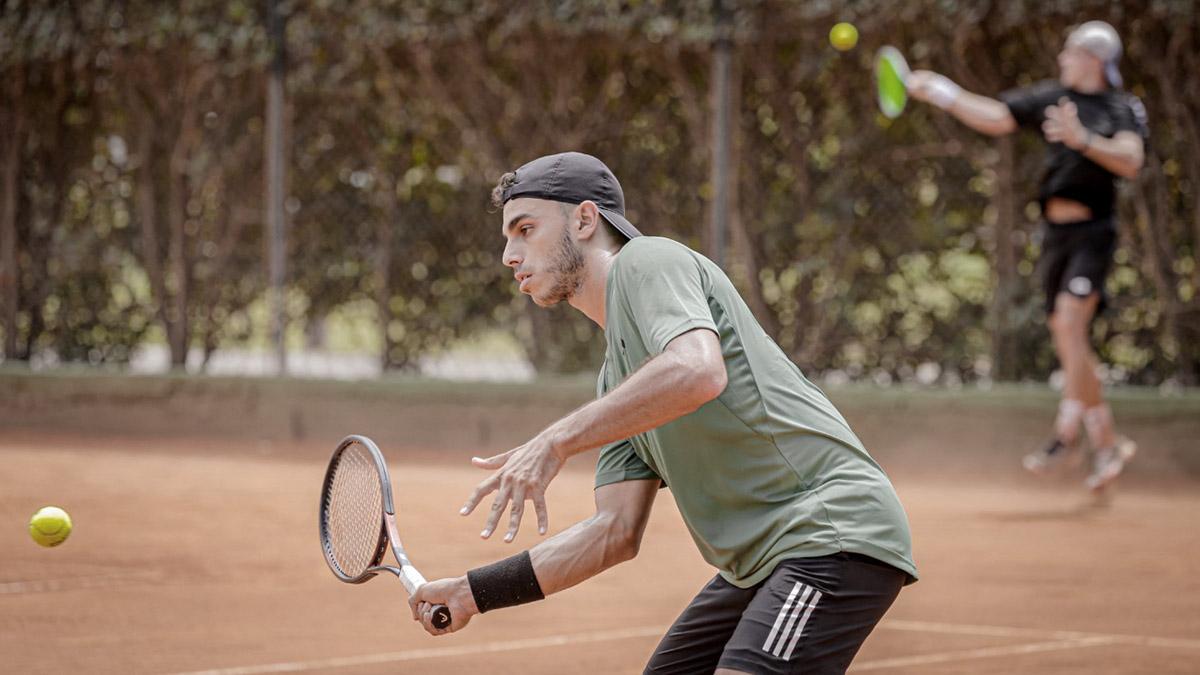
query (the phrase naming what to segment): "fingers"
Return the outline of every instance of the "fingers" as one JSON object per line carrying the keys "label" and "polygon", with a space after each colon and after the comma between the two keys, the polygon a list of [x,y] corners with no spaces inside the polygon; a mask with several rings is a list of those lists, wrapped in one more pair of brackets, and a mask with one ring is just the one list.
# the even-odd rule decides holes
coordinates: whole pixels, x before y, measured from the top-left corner
{"label": "fingers", "polygon": [[533,495],[533,500],[538,523],[539,534],[546,534],[548,527],[548,512],[544,494],[538,493]]}
{"label": "fingers", "polygon": [[490,537],[495,528],[504,509],[510,500],[511,496],[510,488],[503,487],[497,494],[494,500],[487,520],[480,536],[485,539]]}
{"label": "fingers", "polygon": [[512,542],[518,531],[523,515],[525,497],[523,492],[514,492],[512,500],[512,506],[510,514],[509,528],[503,540],[507,543]]}
{"label": "fingers", "polygon": [[1048,120],[1042,124],[1042,128],[1045,138],[1051,142],[1057,142],[1063,139],[1063,126],[1056,121]]}
{"label": "fingers", "polygon": [[413,621],[419,620],[422,612],[421,606],[425,604],[421,599],[422,595],[420,587],[408,600]]}
{"label": "fingers", "polygon": [[929,79],[927,71],[915,71],[905,79],[904,83],[909,95],[918,100],[924,101],[926,97],[926,90]]}
{"label": "fingers", "polygon": [[479,484],[464,504],[460,509],[460,515],[469,515],[484,497],[496,490],[500,482],[499,476],[493,476]]}
{"label": "fingers", "polygon": [[472,457],[471,463],[478,468],[493,470],[501,468],[506,463],[508,459],[516,449],[487,458]]}
{"label": "fingers", "polygon": [[[514,540],[518,532],[523,519],[526,496],[522,489],[501,488],[494,499],[486,522],[480,534],[481,538],[487,539],[493,534],[506,507],[511,503],[509,526],[504,539],[506,543]],[[544,535],[548,529],[548,511],[543,493],[535,493],[532,497],[538,523],[539,533]],[[487,487],[481,486],[459,513],[466,515],[471,512],[483,496],[493,491],[496,487]]]}

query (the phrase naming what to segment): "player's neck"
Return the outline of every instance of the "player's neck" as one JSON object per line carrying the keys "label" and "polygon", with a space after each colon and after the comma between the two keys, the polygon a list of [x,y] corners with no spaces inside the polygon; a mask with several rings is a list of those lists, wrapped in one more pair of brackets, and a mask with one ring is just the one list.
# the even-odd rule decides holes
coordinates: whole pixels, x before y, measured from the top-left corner
{"label": "player's neck", "polygon": [[1092,95],[1102,93],[1108,89],[1108,86],[1102,75],[1095,78],[1084,78],[1079,82],[1072,86],[1068,86],[1068,88],[1080,94]]}
{"label": "player's neck", "polygon": [[607,278],[616,254],[602,249],[594,249],[586,253],[584,275],[581,285],[569,300],[569,304],[586,315],[603,329],[606,325],[606,298]]}

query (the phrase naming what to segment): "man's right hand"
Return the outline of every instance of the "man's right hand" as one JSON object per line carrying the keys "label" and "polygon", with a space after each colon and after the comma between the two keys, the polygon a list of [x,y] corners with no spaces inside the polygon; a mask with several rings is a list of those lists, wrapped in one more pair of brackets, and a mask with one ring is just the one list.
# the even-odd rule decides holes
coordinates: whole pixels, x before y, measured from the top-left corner
{"label": "man's right hand", "polygon": [[927,101],[927,90],[929,79],[937,73],[926,70],[917,70],[911,72],[905,82],[909,96],[916,100],[923,101]]}
{"label": "man's right hand", "polygon": [[930,103],[942,109],[947,109],[956,101],[961,92],[961,87],[945,76],[929,70],[917,70],[910,73],[905,82],[909,94],[913,99]]}

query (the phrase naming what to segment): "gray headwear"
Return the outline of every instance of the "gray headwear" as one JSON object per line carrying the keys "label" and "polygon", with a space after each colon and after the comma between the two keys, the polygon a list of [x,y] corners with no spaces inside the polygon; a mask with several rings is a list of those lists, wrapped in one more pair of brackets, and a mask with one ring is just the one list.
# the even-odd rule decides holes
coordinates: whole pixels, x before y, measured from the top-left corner
{"label": "gray headwear", "polygon": [[1123,80],[1118,68],[1118,64],[1123,50],[1120,38],[1115,29],[1109,24],[1103,21],[1094,20],[1083,23],[1071,32],[1067,40],[1067,45],[1079,47],[1087,51],[1104,63],[1104,72],[1106,81],[1114,88],[1122,88]]}

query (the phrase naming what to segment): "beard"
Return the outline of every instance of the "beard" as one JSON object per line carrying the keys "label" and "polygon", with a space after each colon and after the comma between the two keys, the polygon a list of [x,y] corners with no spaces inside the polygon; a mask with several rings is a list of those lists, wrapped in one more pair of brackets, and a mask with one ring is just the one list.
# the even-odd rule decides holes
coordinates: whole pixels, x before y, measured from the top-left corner
{"label": "beard", "polygon": [[535,303],[543,307],[549,307],[569,299],[577,292],[583,281],[584,258],[579,248],[571,238],[568,230],[564,228],[558,247],[545,270],[554,280],[554,285],[544,293],[531,296]]}

